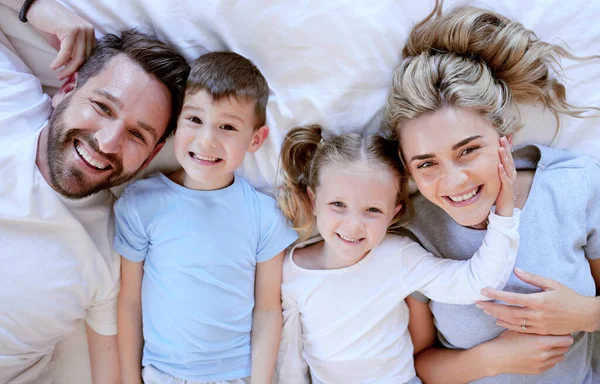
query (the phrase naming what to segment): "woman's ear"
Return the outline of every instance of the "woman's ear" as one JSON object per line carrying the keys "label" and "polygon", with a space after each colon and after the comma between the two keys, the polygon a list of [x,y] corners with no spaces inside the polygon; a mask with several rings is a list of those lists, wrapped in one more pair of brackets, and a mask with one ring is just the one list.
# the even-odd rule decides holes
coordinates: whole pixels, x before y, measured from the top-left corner
{"label": "woman's ear", "polygon": [[77,77],[77,73],[75,73],[68,77],[59,89],[57,93],[53,96],[52,100],[52,104],[53,108],[57,108],[57,107],[76,87]]}

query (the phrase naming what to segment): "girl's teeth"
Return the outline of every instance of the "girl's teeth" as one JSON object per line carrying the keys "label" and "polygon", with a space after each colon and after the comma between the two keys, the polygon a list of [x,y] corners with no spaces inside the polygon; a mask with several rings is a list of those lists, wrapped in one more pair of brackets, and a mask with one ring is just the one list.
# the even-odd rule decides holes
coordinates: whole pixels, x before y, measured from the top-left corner
{"label": "girl's teeth", "polygon": [[461,196],[453,197],[451,197],[449,196],[450,199],[455,202],[461,202],[465,200],[467,200],[475,196],[478,191],[479,187],[468,193]]}
{"label": "girl's teeth", "polygon": [[81,156],[89,163],[95,167],[100,170],[107,168],[109,164],[98,161],[92,157],[92,156],[83,145],[79,144],[76,146],[76,150],[80,156]]}
{"label": "girl's teeth", "polygon": [[361,240],[359,239],[354,239],[346,237],[342,235],[339,235],[342,239],[346,241],[355,243],[359,241]]}

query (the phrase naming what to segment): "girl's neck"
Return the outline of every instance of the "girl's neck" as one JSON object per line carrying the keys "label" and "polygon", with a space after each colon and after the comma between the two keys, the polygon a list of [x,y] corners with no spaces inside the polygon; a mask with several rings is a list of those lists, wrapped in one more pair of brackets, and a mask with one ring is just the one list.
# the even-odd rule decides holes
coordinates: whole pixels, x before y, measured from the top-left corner
{"label": "girl's neck", "polygon": [[349,267],[356,264],[362,260],[367,256],[369,252],[367,252],[360,257],[355,259],[347,259],[339,255],[332,247],[328,246],[327,242],[324,242],[324,245],[322,249],[322,253],[321,257],[322,261],[323,269],[340,269]]}

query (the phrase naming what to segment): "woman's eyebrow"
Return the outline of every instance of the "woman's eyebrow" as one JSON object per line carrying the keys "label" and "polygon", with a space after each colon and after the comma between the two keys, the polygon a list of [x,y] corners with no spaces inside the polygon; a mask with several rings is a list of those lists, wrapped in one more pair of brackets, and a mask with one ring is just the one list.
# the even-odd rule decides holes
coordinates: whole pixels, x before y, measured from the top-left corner
{"label": "woman's eyebrow", "polygon": [[474,135],[460,141],[452,146],[452,150],[455,150],[467,144],[472,141],[483,137],[480,135]]}

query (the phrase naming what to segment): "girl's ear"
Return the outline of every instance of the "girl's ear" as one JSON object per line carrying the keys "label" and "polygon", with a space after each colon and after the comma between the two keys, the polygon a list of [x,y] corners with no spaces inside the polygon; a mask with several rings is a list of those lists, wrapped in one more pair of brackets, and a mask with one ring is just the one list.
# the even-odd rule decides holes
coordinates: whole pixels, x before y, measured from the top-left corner
{"label": "girl's ear", "polygon": [[316,197],[311,187],[307,187],[307,193],[309,197],[311,205],[313,215],[317,216],[316,215],[316,211],[315,206],[316,206],[315,201],[316,203]]}
{"label": "girl's ear", "polygon": [[402,208],[403,205],[404,204],[400,203],[395,207],[394,212],[394,216],[393,214],[394,218]]}

